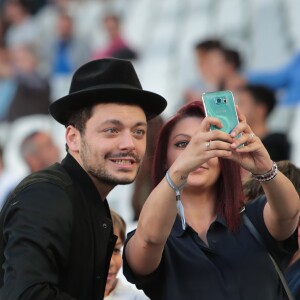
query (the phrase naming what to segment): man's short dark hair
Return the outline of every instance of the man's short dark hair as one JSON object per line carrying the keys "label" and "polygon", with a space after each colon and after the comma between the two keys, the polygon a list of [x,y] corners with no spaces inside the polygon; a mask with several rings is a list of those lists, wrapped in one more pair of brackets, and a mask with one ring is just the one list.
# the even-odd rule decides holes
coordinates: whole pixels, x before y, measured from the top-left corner
{"label": "man's short dark hair", "polygon": [[218,49],[222,50],[223,49],[223,45],[221,41],[217,39],[209,39],[201,41],[197,43],[196,42],[195,49],[198,50],[209,51],[211,50]]}
{"label": "man's short dark hair", "polygon": [[240,70],[242,66],[242,61],[239,52],[233,49],[229,49],[227,48],[223,50],[224,52],[224,56],[226,61],[235,67],[236,70]]}
{"label": "man's short dark hair", "polygon": [[[90,119],[92,115],[93,105],[91,105],[83,108],[74,112],[70,115],[68,120],[65,125],[65,127],[68,127],[70,125],[74,126],[83,136],[84,133],[86,128],[86,124],[89,119]],[[69,148],[67,144],[65,146],[67,153],[69,149]]]}
{"label": "man's short dark hair", "polygon": [[275,95],[273,91],[267,87],[263,85],[253,85],[249,84],[242,88],[242,90],[249,92],[256,103],[265,105],[267,109],[267,116],[271,113],[274,108],[276,104],[276,99]]}
{"label": "man's short dark hair", "polygon": [[67,127],[70,125],[74,126],[81,134],[84,134],[86,126],[86,122],[91,118],[93,106],[87,106],[89,107],[85,107],[72,113],[69,118],[67,123],[66,123],[65,127]]}

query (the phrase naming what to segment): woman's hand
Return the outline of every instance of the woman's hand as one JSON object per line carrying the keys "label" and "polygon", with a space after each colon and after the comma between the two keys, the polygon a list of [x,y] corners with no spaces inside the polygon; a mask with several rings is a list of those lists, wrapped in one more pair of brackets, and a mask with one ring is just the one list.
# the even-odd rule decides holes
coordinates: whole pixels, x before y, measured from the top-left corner
{"label": "woman's hand", "polygon": [[205,117],[198,128],[195,128],[195,131],[186,147],[182,152],[177,158],[171,167],[174,174],[178,174],[182,178],[187,178],[188,174],[194,171],[202,165],[212,158],[217,157],[224,157],[229,158],[234,150],[231,145],[234,141],[233,137],[229,134],[221,131],[222,130],[210,130],[211,125],[217,126],[219,128],[223,127],[219,119],[210,117]]}
{"label": "woman's hand", "polygon": [[[248,124],[247,124],[245,116],[241,112],[237,106],[237,112],[240,123],[236,127],[231,133],[231,135],[234,141],[231,145],[233,152],[231,159],[237,162],[245,169],[249,171],[254,174],[263,174],[269,171],[272,167],[272,161],[268,152],[259,137],[255,135]],[[241,132],[243,134],[237,138],[237,137]]]}

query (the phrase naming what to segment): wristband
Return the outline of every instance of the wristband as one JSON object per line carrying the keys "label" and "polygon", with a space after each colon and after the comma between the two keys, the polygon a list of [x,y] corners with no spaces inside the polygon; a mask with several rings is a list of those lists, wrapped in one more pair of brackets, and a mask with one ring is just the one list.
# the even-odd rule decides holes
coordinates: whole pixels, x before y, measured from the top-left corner
{"label": "wristband", "polygon": [[263,174],[255,174],[251,173],[252,178],[258,181],[262,182],[269,181],[275,178],[278,173],[278,168],[276,162],[273,161],[272,168],[267,172]]}
{"label": "wristband", "polygon": [[166,173],[166,180],[170,187],[174,190],[176,195],[177,209],[179,214],[181,218],[182,226],[183,230],[187,229],[186,228],[186,224],[184,212],[184,208],[181,200],[181,196],[180,192],[184,186],[186,184],[187,180],[183,180],[185,181],[181,184],[182,185],[176,186],[170,177],[169,173],[169,169]]}
{"label": "wristband", "polygon": [[166,179],[170,187],[175,191],[176,197],[176,201],[180,201],[181,199],[180,191],[181,191],[185,184],[186,184],[187,180],[183,180],[185,181],[180,185],[177,187],[174,183],[170,177],[169,173],[169,169],[166,173]]}

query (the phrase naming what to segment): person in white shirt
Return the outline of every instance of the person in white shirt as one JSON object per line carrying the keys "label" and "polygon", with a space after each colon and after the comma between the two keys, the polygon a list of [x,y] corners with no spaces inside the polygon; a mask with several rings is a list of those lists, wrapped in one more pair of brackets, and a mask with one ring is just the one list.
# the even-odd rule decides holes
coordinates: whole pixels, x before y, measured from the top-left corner
{"label": "person in white shirt", "polygon": [[107,280],[105,290],[104,300],[143,300],[150,299],[142,292],[144,291],[139,290],[133,285],[129,283],[125,282],[125,279],[118,278],[118,274],[121,268],[122,264],[122,248],[124,244],[125,240],[126,228],[126,224],[123,218],[117,213],[111,209],[111,215],[114,229],[114,233],[118,238],[118,239],[112,254]]}

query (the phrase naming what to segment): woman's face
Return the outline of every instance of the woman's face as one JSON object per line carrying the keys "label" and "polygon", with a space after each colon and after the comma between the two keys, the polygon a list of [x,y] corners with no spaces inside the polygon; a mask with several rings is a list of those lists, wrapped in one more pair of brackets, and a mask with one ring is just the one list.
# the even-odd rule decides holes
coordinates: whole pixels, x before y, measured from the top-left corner
{"label": "woman's face", "polygon": [[[191,139],[193,135],[197,130],[202,122],[202,118],[194,117],[187,117],[178,122],[175,126],[170,135],[168,144],[167,157],[167,162],[169,168],[176,159],[186,147]],[[218,158],[212,158],[202,165],[196,170],[188,175],[188,185],[196,187],[209,188],[215,184],[221,172]]]}

